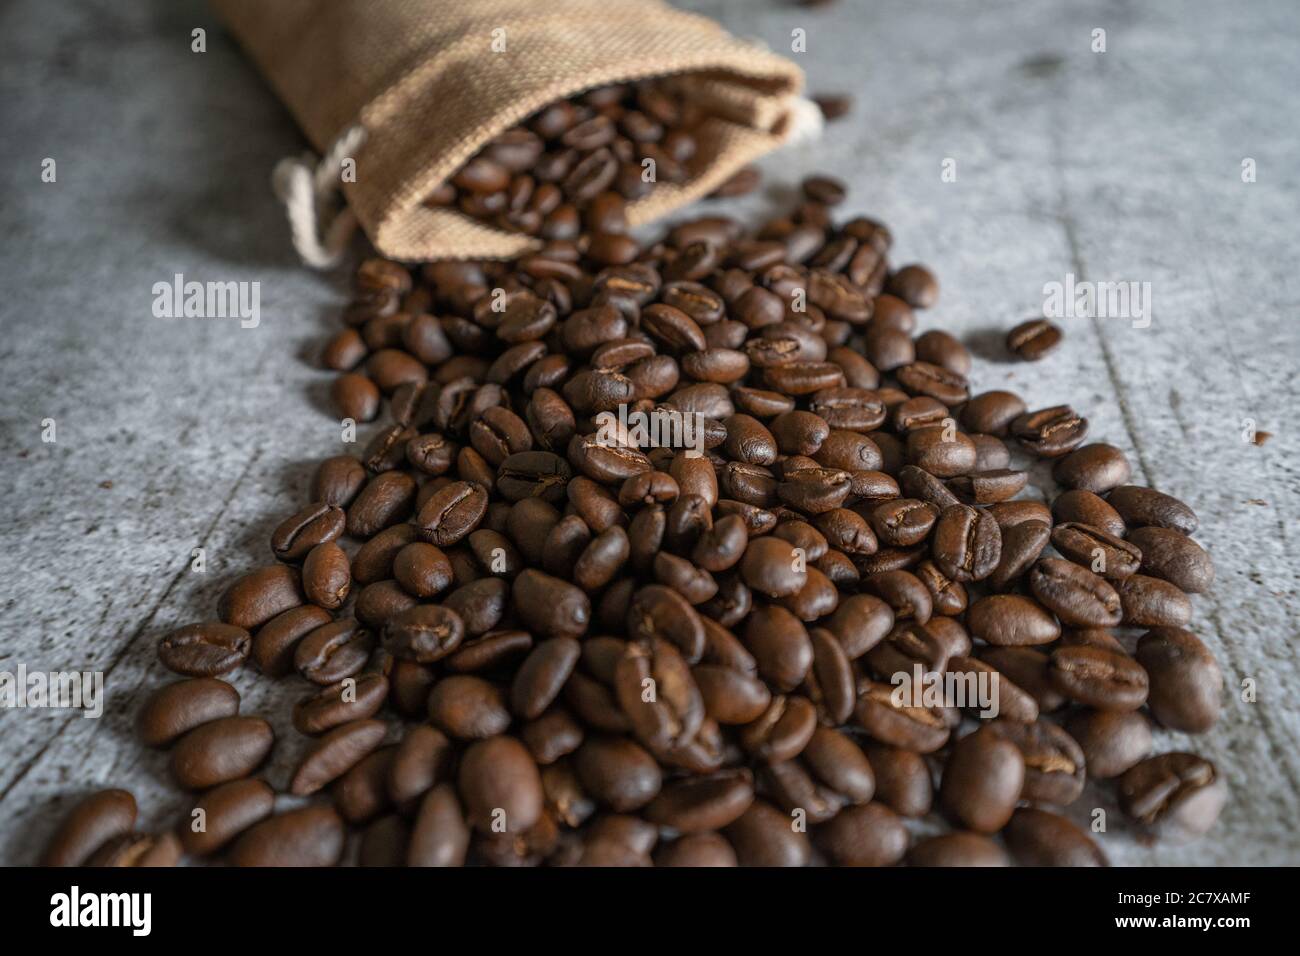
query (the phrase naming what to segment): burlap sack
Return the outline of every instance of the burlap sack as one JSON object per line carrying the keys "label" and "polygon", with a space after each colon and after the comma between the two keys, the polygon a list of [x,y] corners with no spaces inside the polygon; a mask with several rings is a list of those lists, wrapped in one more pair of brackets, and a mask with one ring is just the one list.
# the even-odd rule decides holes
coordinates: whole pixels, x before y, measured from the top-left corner
{"label": "burlap sack", "polygon": [[718,115],[698,130],[699,150],[684,186],[660,183],[650,195],[629,205],[630,223],[642,224],[707,193],[748,162],[779,144],[789,133],[790,117],[803,77],[791,62],[755,45],[737,40],[711,20],[675,10],[656,0],[213,0],[214,4],[322,154],[359,124],[365,130],[355,151],[356,181],[343,187],[352,210],[380,253],[399,260],[513,257],[533,247],[537,240],[495,229],[450,210],[425,207],[421,202],[490,139],[549,103],[606,83],[677,74]]}

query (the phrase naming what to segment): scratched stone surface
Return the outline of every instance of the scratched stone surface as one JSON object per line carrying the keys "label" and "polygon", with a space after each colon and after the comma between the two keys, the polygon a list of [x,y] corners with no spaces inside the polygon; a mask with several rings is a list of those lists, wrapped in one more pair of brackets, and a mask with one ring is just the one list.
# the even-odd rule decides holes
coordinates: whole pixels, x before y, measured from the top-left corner
{"label": "scratched stone surface", "polygon": [[[754,218],[786,207],[801,176],[824,170],[852,184],[848,208],[885,219],[897,235],[895,262],[925,261],[941,276],[942,299],[921,324],[959,334],[976,353],[975,388],[1013,387],[1035,408],[1069,401],[1091,419],[1093,437],[1120,445],[1133,459],[1137,479],[1192,503],[1219,573],[1213,593],[1196,597],[1194,627],[1222,662],[1230,692],[1220,726],[1195,740],[1159,731],[1157,750],[1191,748],[1216,760],[1233,796],[1212,836],[1185,847],[1141,845],[1122,826],[1110,795],[1090,790],[1070,811],[1082,823],[1095,806],[1111,812],[1104,846],[1116,864],[1251,864],[1300,862],[1300,708],[1297,704],[1298,431],[1300,338],[1294,265],[1300,212],[1300,129],[1294,108],[1300,11],[1294,1],[1138,3],[1050,0],[842,2],[810,11],[772,0],[694,0],[685,4],[777,49],[789,49],[793,29],[807,31],[802,63],[813,92],[852,92],[854,110],[818,143],[788,149],[762,162],[768,188],[744,200],[711,206]],[[0,669],[103,671],[108,702],[101,720],[59,710],[0,710],[0,862],[29,863],[73,799],[102,786],[128,787],[139,799],[142,828],[170,826],[188,805],[167,780],[166,757],[134,742],[132,716],[147,692],[167,680],[153,647],[172,626],[212,616],[217,595],[232,576],[267,561],[269,530],[302,501],[313,460],[338,452],[339,430],[322,401],[330,378],[311,363],[347,294],[345,277],[317,275],[297,265],[268,182],[273,162],[304,147],[288,116],[201,3],[186,0],[58,5],[18,0],[0,10],[0,278],[1,582]],[[1044,286],[1070,274],[1080,281],[1150,281],[1154,316],[1148,329],[1124,319],[1065,318],[1066,345],[1041,364],[1009,364],[999,342],[1009,325],[1041,312]],[[234,320],[154,318],[152,285],[181,273],[189,279],[260,282],[261,325],[245,330]],[[269,715],[279,735],[269,779],[282,787],[303,744],[283,715],[302,687],[245,671],[235,675],[245,713]],[[1245,419],[1273,435],[1264,445],[1242,441]],[[207,53],[190,52],[193,28],[208,29]],[[207,571],[190,571],[191,549],[206,551]],[[1242,159],[1256,161],[1256,182],[1242,182]],[[45,158],[56,160],[56,182],[40,181]],[[940,181],[944,159],[955,160],[956,181]],[[1091,50],[1095,28],[1106,30],[1106,52]],[[42,442],[43,419],[54,419],[56,442]],[[1258,688],[1253,704],[1239,698],[1245,680]]]}

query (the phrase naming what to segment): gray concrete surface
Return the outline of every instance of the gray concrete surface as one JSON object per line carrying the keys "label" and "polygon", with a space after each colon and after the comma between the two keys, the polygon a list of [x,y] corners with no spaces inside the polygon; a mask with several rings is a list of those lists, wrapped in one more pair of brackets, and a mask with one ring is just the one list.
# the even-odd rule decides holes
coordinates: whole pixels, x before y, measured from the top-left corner
{"label": "gray concrete surface", "polygon": [[[1233,796],[1213,836],[1187,847],[1141,846],[1114,826],[1104,842],[1114,861],[1128,864],[1279,863],[1300,861],[1300,713],[1296,656],[1298,479],[1296,277],[1300,134],[1294,103],[1300,11],[1294,1],[1141,3],[1051,0],[849,2],[809,11],[771,0],[692,0],[737,32],[788,50],[791,29],[806,28],[809,51],[799,57],[814,91],[852,91],[855,111],[820,143],[769,157],[762,166],[774,188],[732,206],[751,217],[779,206],[802,175],[825,170],[853,184],[850,208],[880,216],[895,228],[899,261],[924,260],[941,275],[943,298],[924,323],[959,333],[977,350],[976,387],[1013,386],[1039,407],[1067,400],[1091,417],[1094,436],[1121,445],[1133,458],[1138,479],[1191,502],[1219,571],[1214,593],[1196,599],[1195,626],[1221,660],[1231,692],[1220,727],[1196,741],[1161,732],[1159,750],[1190,746],[1217,761]],[[0,583],[0,670],[103,670],[109,702],[99,721],[58,710],[0,710],[0,862],[30,862],[72,798],[110,784],[135,791],[145,827],[169,824],[185,805],[166,780],[165,758],[134,743],[130,717],[144,694],[164,679],[153,645],[171,626],[208,616],[225,580],[265,560],[269,529],[300,500],[312,460],[337,451],[338,430],[321,403],[328,380],[309,360],[345,297],[345,282],[297,267],[267,181],[274,160],[302,146],[288,117],[202,4],[191,0],[62,4],[17,0],[0,10],[0,436]],[[1067,346],[1037,366],[1004,364],[995,345],[1009,324],[1040,312],[1045,282],[1079,279],[1151,281],[1155,321],[1145,330],[1122,320],[1065,319]],[[178,273],[190,279],[261,282],[261,326],[243,330],[235,320],[155,319],[152,286]],[[299,690],[239,673],[245,713],[276,713]],[[301,741],[285,732],[271,780],[282,785]],[[1274,435],[1263,447],[1242,442],[1244,418]],[[208,52],[190,52],[192,28],[208,28]],[[207,549],[207,572],[188,570],[192,548]],[[1257,182],[1241,182],[1242,158],[1257,161]],[[957,182],[940,182],[943,159],[956,159]],[[1107,30],[1106,53],[1090,50],[1093,28]],[[1257,703],[1238,699],[1242,680],[1258,685]],[[43,159],[56,160],[57,182],[41,182]],[[56,420],[56,443],[41,441],[45,418]],[[1091,793],[1076,809],[1114,806]]]}

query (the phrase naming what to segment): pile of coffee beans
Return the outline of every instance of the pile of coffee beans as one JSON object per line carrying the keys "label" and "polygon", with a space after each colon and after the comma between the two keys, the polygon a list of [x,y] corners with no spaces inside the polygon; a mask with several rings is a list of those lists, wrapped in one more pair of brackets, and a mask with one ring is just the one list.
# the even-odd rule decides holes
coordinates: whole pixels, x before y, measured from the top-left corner
{"label": "pile of coffee beans", "polygon": [[646,197],[659,183],[681,184],[689,180],[698,149],[696,129],[707,116],[699,105],[660,79],[599,87],[572,99],[557,101],[490,142],[426,200],[426,205],[451,208],[503,230],[551,240],[574,240],[587,231],[587,257],[600,265],[626,264],[636,258],[640,250],[626,234],[625,203]]}
{"label": "pile of coffee beans", "polygon": [[[867,217],[832,223],[844,187],[820,176],[804,182],[801,206],[748,235],[730,218],[693,218],[611,266],[590,232],[557,238],[519,262],[363,263],[342,331],[325,348],[339,417],[377,423],[362,452],[325,459],[298,509],[271,534],[271,562],[231,583],[213,619],[162,638],[161,661],[185,679],[160,688],[139,715],[143,743],[170,749],[173,778],[197,801],[177,829],[185,853],[239,864],[508,865],[1099,865],[1107,859],[1092,835],[1067,817],[1089,778],[1111,782],[1124,815],[1105,829],[1187,840],[1212,827],[1227,793],[1213,763],[1189,752],[1156,752],[1157,727],[1201,734],[1217,721],[1224,676],[1189,624],[1190,595],[1210,588],[1214,572],[1187,504],[1132,482],[1131,464],[1116,446],[1088,442],[1088,419],[1066,404],[1033,409],[1012,391],[971,392],[969,351],[942,329],[917,334],[916,311],[937,301],[938,283],[924,266],[889,266],[890,231]],[[152,860],[176,854],[171,838],[133,835],[134,803],[116,790],[77,809],[49,849],[49,862]],[[302,688],[291,723],[311,744],[278,796],[257,774],[275,747],[269,723],[240,713],[240,694],[222,678],[247,666]],[[996,716],[983,702],[898,696],[896,676],[929,675],[996,687]],[[1028,468],[1046,459],[1059,492],[1046,502],[1028,485]],[[696,423],[676,445],[638,422]]]}

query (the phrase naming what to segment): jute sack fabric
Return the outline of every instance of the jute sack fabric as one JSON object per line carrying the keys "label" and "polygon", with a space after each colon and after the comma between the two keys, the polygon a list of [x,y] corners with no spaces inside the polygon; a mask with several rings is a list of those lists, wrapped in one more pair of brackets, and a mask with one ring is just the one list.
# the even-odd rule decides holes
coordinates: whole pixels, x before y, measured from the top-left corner
{"label": "jute sack fabric", "polygon": [[790,61],[732,36],[711,20],[674,9],[656,0],[213,0],[215,6],[318,150],[325,154],[342,141],[354,145],[355,182],[343,182],[344,195],[357,219],[381,255],[409,261],[449,258],[510,258],[536,247],[537,240],[489,227],[452,210],[426,207],[421,202],[491,139],[551,102],[609,83],[672,75],[715,114],[697,130],[698,150],[684,185],[660,183],[650,195],[629,205],[628,220],[638,226],[706,194],[751,160],[780,144],[789,135],[803,75]]}

